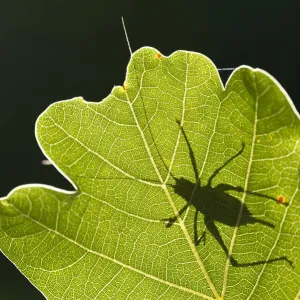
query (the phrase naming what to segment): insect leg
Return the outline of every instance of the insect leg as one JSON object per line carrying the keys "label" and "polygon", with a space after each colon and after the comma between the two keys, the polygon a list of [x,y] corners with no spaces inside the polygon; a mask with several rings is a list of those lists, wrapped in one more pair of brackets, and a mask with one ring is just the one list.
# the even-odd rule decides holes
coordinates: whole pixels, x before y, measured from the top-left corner
{"label": "insect leg", "polygon": [[198,221],[198,217],[199,211],[197,210],[195,211],[194,222],[194,242],[197,247],[201,242],[203,239],[204,245],[206,241],[206,233],[205,229],[199,238],[198,233],[198,228],[197,230]]}
{"label": "insect leg", "polygon": [[[219,244],[227,256],[229,255],[229,253],[228,249],[225,244],[221,236],[217,227],[214,222],[210,217],[206,215],[204,218],[204,222],[209,231],[213,236]],[[237,261],[231,256],[230,257],[230,261],[232,265],[237,265]]]}
{"label": "insect leg", "polygon": [[174,216],[174,217],[166,219],[162,219],[162,221],[167,221],[166,227],[171,227],[177,220],[179,215],[180,217],[182,213],[186,210],[189,205],[188,203],[177,213],[179,214]]}

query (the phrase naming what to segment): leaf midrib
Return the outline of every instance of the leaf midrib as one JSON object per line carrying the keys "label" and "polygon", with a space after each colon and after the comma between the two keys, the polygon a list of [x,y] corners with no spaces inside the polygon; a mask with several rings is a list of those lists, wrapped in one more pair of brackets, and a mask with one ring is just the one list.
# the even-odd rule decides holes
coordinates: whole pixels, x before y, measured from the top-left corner
{"label": "leaf midrib", "polygon": [[[201,270],[215,297],[219,299],[220,297],[204,266],[204,265],[199,255],[191,238],[183,221],[167,188],[166,184],[163,180],[161,175],[155,163],[146,139],[142,130],[140,126],[132,105],[125,90],[126,95],[131,111],[144,144],[150,160],[156,173],[158,177],[160,182],[162,183],[162,187],[173,210],[175,215],[187,241],[190,248]],[[186,64],[187,66],[184,86],[185,86],[184,90],[182,114],[181,121],[181,126],[184,122],[184,117],[185,107],[187,88],[187,83],[189,68],[189,64],[188,60],[189,58],[189,54],[190,53],[186,52]],[[141,93],[141,89],[143,77],[145,71],[143,71],[142,75],[139,81],[136,71],[136,76],[139,88],[138,92],[134,100],[135,101]],[[181,131],[179,128],[177,141],[174,150],[172,157],[172,161],[174,161],[179,142]]]}

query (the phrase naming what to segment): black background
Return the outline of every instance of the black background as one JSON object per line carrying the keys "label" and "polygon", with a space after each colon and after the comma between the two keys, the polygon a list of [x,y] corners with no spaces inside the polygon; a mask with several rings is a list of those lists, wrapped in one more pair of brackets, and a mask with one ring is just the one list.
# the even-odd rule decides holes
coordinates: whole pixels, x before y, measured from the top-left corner
{"label": "black background", "polygon": [[[287,91],[298,109],[300,109],[299,72],[299,42],[300,24],[296,6],[297,1],[174,1],[76,1],[46,1],[2,0],[0,6],[0,110],[1,158],[0,196],[4,196],[16,186],[27,183],[44,183],[71,190],[71,186],[53,167],[40,165],[43,156],[34,138],[34,124],[39,114],[53,102],[82,95],[87,101],[99,101],[108,95],[114,85],[122,85],[125,78],[126,66],[130,57],[121,22],[121,16],[124,16],[131,45],[133,51],[143,46],[153,46],[166,56],[179,49],[201,52],[211,58],[219,68],[234,67],[244,64],[264,69],[274,76]],[[44,298],[2,254],[0,260],[0,299],[40,299]],[[229,72],[222,72],[222,79],[229,77]]]}

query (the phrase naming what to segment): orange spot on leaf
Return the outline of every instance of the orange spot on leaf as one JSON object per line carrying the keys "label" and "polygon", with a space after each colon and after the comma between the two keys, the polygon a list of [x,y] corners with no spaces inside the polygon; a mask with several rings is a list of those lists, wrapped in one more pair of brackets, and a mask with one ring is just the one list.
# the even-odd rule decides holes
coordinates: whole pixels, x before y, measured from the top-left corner
{"label": "orange spot on leaf", "polygon": [[156,57],[160,59],[162,56],[162,54],[158,53],[157,52]]}
{"label": "orange spot on leaf", "polygon": [[279,195],[277,198],[278,203],[284,203],[285,201],[285,197],[283,195]]}

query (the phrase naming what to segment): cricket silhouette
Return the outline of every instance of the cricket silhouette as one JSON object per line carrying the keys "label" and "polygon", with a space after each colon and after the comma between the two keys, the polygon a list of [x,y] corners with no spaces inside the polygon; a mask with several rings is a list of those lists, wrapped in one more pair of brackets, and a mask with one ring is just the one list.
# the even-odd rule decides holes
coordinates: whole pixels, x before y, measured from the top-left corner
{"label": "cricket silhouette", "polygon": [[[199,245],[202,240],[205,244],[206,238],[206,231],[203,232],[199,238],[198,233],[198,214],[201,213],[204,217],[204,224],[206,228],[216,240],[223,250],[233,266],[240,267],[251,266],[273,262],[281,260],[285,261],[292,266],[292,262],[285,256],[262,261],[258,261],[247,263],[238,263],[236,259],[229,255],[229,251],[222,238],[215,221],[230,226],[239,226],[258,223],[271,228],[276,227],[273,223],[254,217],[246,205],[236,198],[225,192],[232,191],[236,191],[269,199],[278,202],[275,198],[262,194],[244,190],[241,186],[236,187],[228,184],[221,183],[213,187],[212,184],[213,179],[218,175],[221,170],[241,154],[244,150],[245,145],[243,142],[240,150],[230,158],[220,167],[215,170],[208,180],[206,185],[201,186],[200,179],[195,157],[193,150],[184,130],[179,121],[177,121],[188,148],[195,178],[195,183],[182,177],[177,179],[172,173],[169,174],[175,179],[175,184],[168,184],[173,188],[175,193],[185,199],[187,203],[179,210],[178,215],[182,215],[186,211],[189,206],[193,206],[195,209],[193,228],[194,234],[194,242],[195,246]],[[177,216],[162,220],[167,222],[165,227],[171,227],[177,220]],[[236,222],[241,209],[241,217],[238,225]],[[279,205],[287,205],[287,203],[282,203]]]}

